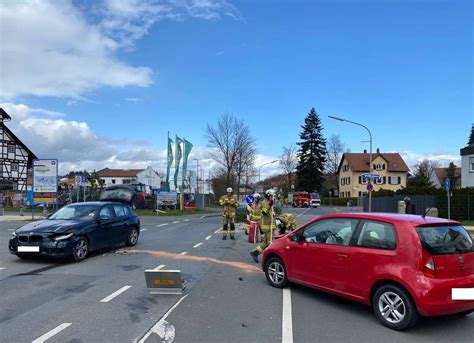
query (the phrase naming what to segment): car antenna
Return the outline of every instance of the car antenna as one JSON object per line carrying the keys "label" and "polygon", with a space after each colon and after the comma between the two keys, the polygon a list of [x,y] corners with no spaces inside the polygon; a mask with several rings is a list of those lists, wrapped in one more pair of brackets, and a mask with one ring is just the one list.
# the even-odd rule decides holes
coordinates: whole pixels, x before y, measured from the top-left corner
{"label": "car antenna", "polygon": [[425,221],[425,218],[428,213],[431,209],[431,207],[428,207],[426,211],[422,216],[422,217]]}

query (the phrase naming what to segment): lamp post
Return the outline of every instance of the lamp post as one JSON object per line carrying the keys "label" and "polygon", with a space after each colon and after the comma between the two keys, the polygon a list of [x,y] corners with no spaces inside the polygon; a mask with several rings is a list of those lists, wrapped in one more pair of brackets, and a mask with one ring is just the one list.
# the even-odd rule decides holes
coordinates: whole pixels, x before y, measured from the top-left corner
{"label": "lamp post", "polygon": [[[343,122],[351,123],[352,124],[363,127],[365,129],[366,129],[369,134],[369,142],[370,146],[369,159],[369,174],[372,174],[372,136],[370,131],[365,125],[352,121],[342,118],[334,116],[328,116],[329,118]],[[370,213],[371,211],[371,201],[372,195],[371,197],[372,190],[373,189],[369,190],[372,186],[371,185],[371,179],[370,177],[368,183],[369,199],[369,204],[368,209]]]}
{"label": "lamp post", "polygon": [[[196,161],[196,183],[195,192],[196,194],[195,198],[196,204],[197,206],[197,194],[199,194],[199,184],[198,180],[199,172],[199,159],[195,158],[192,159]],[[204,199],[203,201],[203,207],[204,205]],[[203,196],[204,198],[204,195]]]}
{"label": "lamp post", "polygon": [[260,175],[261,175],[260,173],[261,169],[263,166],[271,164],[280,161],[278,160],[274,160],[269,162],[268,162],[261,165],[260,165],[258,169],[259,181],[260,183]]}

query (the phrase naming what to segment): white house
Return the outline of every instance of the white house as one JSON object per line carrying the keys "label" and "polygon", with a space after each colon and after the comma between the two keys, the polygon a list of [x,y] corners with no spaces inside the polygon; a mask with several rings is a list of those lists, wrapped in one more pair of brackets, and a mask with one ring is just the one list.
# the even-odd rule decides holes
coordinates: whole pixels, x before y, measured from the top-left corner
{"label": "white house", "polygon": [[154,189],[159,188],[161,183],[161,179],[157,173],[149,166],[145,169],[114,169],[106,168],[101,170],[97,172],[98,176],[103,180],[105,186],[109,186],[117,184],[143,184],[149,186]]}
{"label": "white house", "polygon": [[461,149],[460,148],[461,160],[461,188],[470,187],[474,187],[474,125],[473,123],[471,130],[469,141],[467,146]]}

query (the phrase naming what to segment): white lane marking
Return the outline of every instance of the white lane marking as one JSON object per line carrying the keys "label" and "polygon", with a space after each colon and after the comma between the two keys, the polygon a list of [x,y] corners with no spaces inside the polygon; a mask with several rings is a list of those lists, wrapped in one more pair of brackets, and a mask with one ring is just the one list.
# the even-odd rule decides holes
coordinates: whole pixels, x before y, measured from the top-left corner
{"label": "white lane marking", "polygon": [[204,215],[200,217],[201,219],[207,217]]}
{"label": "white lane marking", "polygon": [[222,230],[220,228],[218,229],[214,232],[216,234],[220,232]]}
{"label": "white lane marking", "polygon": [[142,231],[147,231],[149,229],[142,229],[139,231],[144,232]]}
{"label": "white lane marking", "polygon": [[180,221],[175,221],[172,223],[177,224],[175,223],[180,223]]}
{"label": "white lane marking", "polygon": [[159,270],[165,267],[167,265],[159,265],[159,266],[153,269],[154,270]]}
{"label": "white lane marking", "polygon": [[474,300],[474,288],[452,288],[452,300]]}
{"label": "white lane marking", "polygon": [[133,286],[131,286],[127,285],[116,291],[105,298],[99,301],[105,303],[106,303],[113,299],[114,298],[121,294],[127,290]]}
{"label": "white lane marking", "polygon": [[178,302],[174,306],[170,308],[166,314],[148,331],[143,338],[139,340],[139,343],[145,343],[150,335],[154,333],[160,337],[162,342],[173,342],[175,337],[175,328],[165,320],[171,313],[188,295],[188,293],[178,300]]}
{"label": "white lane marking", "polygon": [[6,229],[9,231],[15,231],[15,229]]}
{"label": "white lane marking", "polygon": [[183,255],[186,255],[188,253],[186,252],[183,252],[179,254]]}
{"label": "white lane marking", "polygon": [[182,221],[187,222],[190,221],[188,220],[190,219],[186,219]]}
{"label": "white lane marking", "polygon": [[210,235],[206,237],[205,240],[209,240],[212,236]]}
{"label": "white lane marking", "polygon": [[196,248],[203,244],[202,242],[200,243],[199,243],[193,246],[193,248]]}
{"label": "white lane marking", "polygon": [[282,321],[282,343],[293,343],[292,315],[291,291],[289,287],[283,289],[283,298]]}
{"label": "white lane marking", "polygon": [[297,215],[296,217],[298,217],[305,214],[306,213],[312,208],[310,207],[303,212]]}
{"label": "white lane marking", "polygon": [[159,227],[160,227],[168,225],[170,223],[163,223],[165,224],[160,224],[156,226]]}
{"label": "white lane marking", "polygon": [[54,329],[45,334],[38,338],[31,342],[34,343],[42,343],[57,334],[71,325],[73,323],[63,323]]}
{"label": "white lane marking", "polygon": [[1,270],[7,269],[4,267],[0,267],[0,271]]}

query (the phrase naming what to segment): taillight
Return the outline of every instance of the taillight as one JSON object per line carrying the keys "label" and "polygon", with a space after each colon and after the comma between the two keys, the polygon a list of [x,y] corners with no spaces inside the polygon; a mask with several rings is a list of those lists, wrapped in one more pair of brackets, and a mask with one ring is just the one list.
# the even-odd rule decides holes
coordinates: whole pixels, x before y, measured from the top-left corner
{"label": "taillight", "polygon": [[423,274],[425,274],[425,276],[432,277],[436,277],[435,268],[433,257],[433,256],[430,255],[425,261],[423,267]]}

